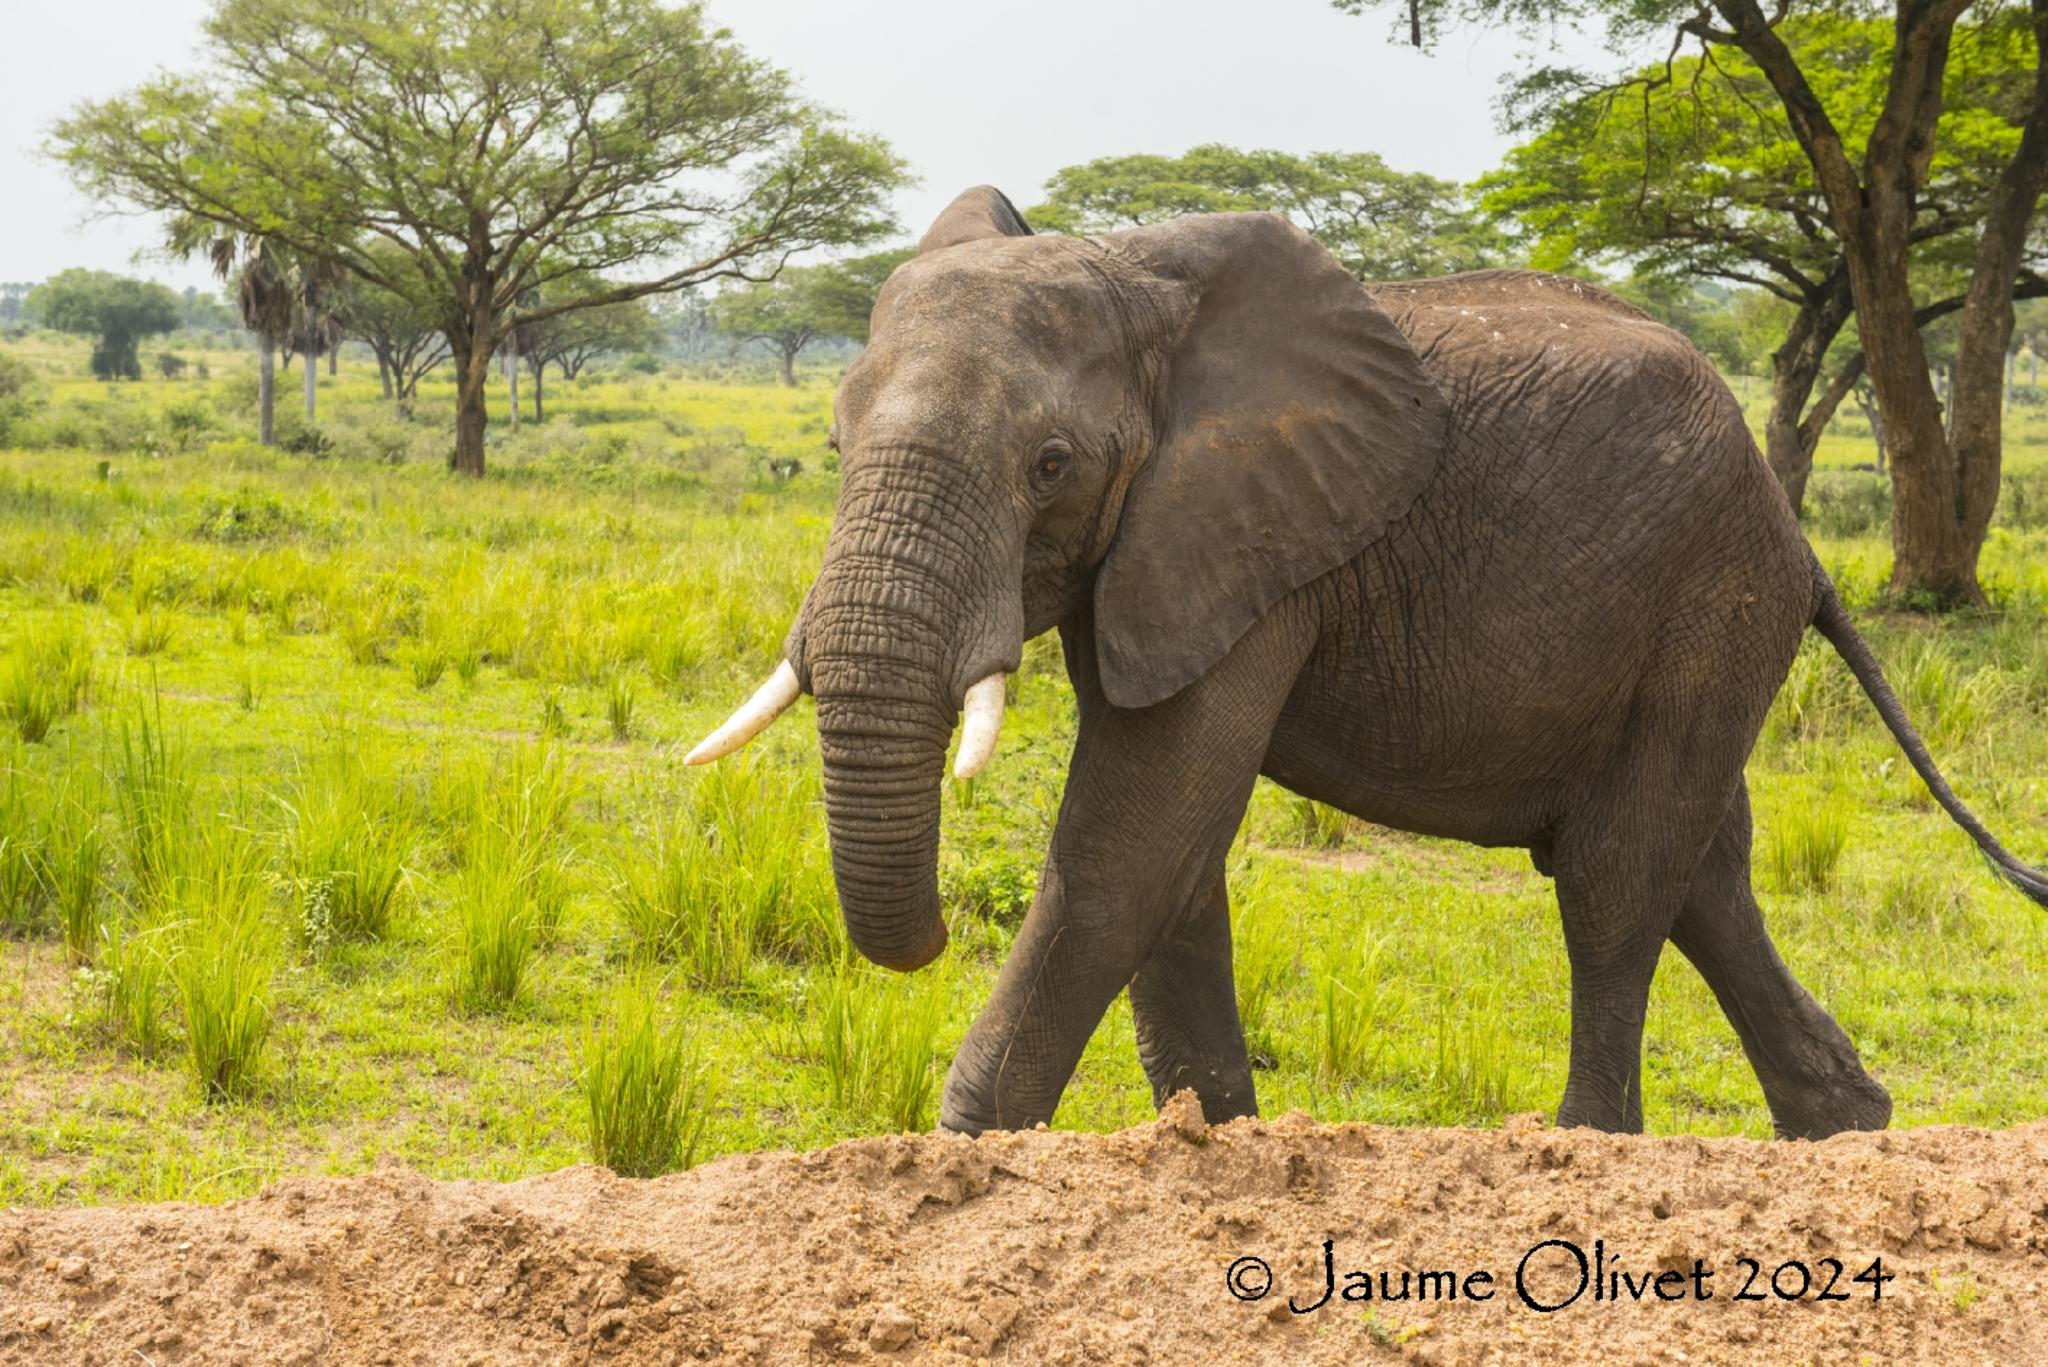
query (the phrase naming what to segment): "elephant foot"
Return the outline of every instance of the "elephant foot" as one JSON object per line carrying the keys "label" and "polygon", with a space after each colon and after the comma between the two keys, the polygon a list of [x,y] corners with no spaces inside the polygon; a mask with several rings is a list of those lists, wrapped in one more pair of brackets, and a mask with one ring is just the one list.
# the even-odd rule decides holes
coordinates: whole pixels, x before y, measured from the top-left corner
{"label": "elephant foot", "polygon": [[1869,1075],[1860,1074],[1824,1088],[1808,1090],[1798,1096],[1771,1099],[1774,1128],[1780,1139],[1820,1140],[1841,1132],[1886,1129],[1892,1115],[1892,1100],[1887,1090]]}

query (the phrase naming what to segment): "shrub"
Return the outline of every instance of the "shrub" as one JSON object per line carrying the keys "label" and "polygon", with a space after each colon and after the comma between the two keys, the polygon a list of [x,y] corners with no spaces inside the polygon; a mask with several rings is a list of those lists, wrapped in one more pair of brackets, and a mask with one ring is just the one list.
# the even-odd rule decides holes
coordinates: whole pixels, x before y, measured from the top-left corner
{"label": "shrub", "polygon": [[953,909],[1012,929],[1021,922],[1035,895],[1038,864],[1027,857],[999,848],[972,862],[948,863],[940,872],[940,892],[943,903]]}
{"label": "shrub", "polygon": [[1889,479],[1873,471],[1815,470],[1809,478],[1804,497],[1804,519],[1809,535],[1844,537],[1860,535],[1888,526],[1891,514],[1892,494]]}
{"label": "shrub", "polygon": [[591,1151],[594,1161],[626,1177],[649,1177],[689,1168],[695,1161],[708,1114],[710,1082],[699,1049],[680,1022],[662,1023],[655,985],[645,976],[634,976],[618,989],[610,1010],[587,1027],[584,1044],[582,1086],[589,1117]]}

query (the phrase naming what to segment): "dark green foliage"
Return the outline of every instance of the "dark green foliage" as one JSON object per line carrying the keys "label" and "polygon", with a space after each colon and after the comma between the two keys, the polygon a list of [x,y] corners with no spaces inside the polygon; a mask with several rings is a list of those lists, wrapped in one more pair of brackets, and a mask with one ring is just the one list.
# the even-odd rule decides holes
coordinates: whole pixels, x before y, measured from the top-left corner
{"label": "dark green foliage", "polygon": [[1501,248],[1495,234],[1472,215],[1458,184],[1427,175],[1395,171],[1374,153],[1247,151],[1209,143],[1177,157],[1143,154],[1103,158],[1056,172],[1048,183],[1046,201],[1025,213],[1033,228],[1074,233],[1092,233],[1152,223],[1190,213],[1267,210],[1283,213],[1319,239],[1353,273],[1365,279],[1400,279],[1447,273],[1501,263]]}
{"label": "dark green foliage", "polygon": [[28,296],[28,308],[44,325],[58,331],[88,335],[96,338],[91,360],[92,374],[103,380],[139,380],[142,372],[136,348],[143,337],[175,330],[183,319],[180,298],[164,286],[103,272],[75,268],[62,272],[36,287]]}

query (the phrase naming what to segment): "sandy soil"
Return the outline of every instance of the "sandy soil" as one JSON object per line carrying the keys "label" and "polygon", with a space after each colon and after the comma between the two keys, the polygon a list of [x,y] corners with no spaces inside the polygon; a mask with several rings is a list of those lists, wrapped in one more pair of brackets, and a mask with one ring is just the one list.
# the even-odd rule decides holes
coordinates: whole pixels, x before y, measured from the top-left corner
{"label": "sandy soil", "polygon": [[[587,1166],[505,1185],[432,1181],[398,1168],[347,1180],[294,1179],[237,1204],[0,1212],[0,1363],[815,1363],[861,1361],[1057,1363],[2048,1363],[2048,1122],[2001,1132],[1941,1127],[1795,1144],[1561,1133],[1525,1117],[1498,1131],[1318,1127],[1300,1115],[1205,1130],[1185,1097],[1156,1123],[1114,1135],[910,1136],[854,1141],[818,1153],[735,1156],[662,1181],[632,1182]],[[1337,1292],[1321,1308],[1326,1241]]]}

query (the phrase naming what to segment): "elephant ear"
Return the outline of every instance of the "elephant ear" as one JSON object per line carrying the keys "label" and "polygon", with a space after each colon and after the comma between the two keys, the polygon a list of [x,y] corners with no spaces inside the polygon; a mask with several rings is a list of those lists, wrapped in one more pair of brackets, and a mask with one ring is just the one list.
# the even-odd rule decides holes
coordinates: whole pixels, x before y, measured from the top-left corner
{"label": "elephant ear", "polygon": [[925,254],[973,240],[1001,236],[1029,236],[1033,233],[1017,209],[1000,190],[984,184],[960,193],[937,218],[917,244],[917,253]]}
{"label": "elephant ear", "polygon": [[1217,214],[1107,235],[1102,244],[1188,292],[1192,306],[1164,367],[1154,450],[1133,481],[1094,591],[1100,679],[1109,702],[1122,707],[1147,707],[1176,693],[1213,666],[1260,616],[1285,595],[1353,558],[1405,513],[1443,457],[1449,407],[1406,338],[1359,284],[1312,238],[1277,214]]}

